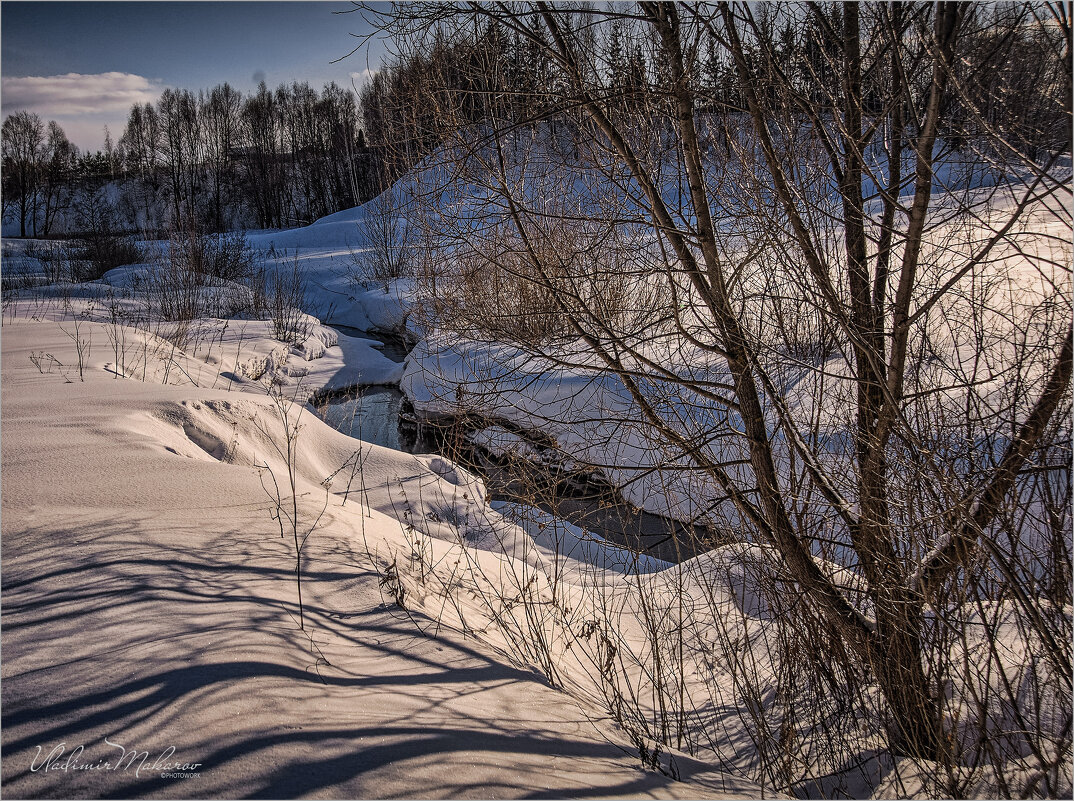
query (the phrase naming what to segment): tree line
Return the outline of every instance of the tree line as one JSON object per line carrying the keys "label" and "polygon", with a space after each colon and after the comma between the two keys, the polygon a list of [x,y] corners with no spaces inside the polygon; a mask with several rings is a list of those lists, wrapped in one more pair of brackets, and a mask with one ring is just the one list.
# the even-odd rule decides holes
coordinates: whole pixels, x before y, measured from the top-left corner
{"label": "tree line", "polygon": [[[377,152],[366,145],[354,93],[331,82],[319,92],[304,81],[270,89],[263,82],[248,96],[225,83],[204,92],[167,88],[156,102],[132,105],[121,138],[114,145],[107,131],[104,152],[81,154],[54,121],[45,126],[37,115],[23,111],[8,117],[3,124],[4,213],[19,219],[21,235],[46,236],[54,232],[59,212],[71,212],[73,204],[113,180],[118,190],[106,196],[129,229],[154,231],[181,225],[207,231],[223,231],[241,227],[280,228],[306,224],[324,215],[356,205],[376,195],[382,183]],[[68,214],[67,227],[78,228],[77,214]]]}
{"label": "tree line", "polygon": [[[388,60],[361,90],[360,103],[369,143],[385,156],[388,180],[397,178],[427,156],[459,128],[495,120],[521,126],[545,119],[552,125],[569,125],[578,115],[564,96],[568,88],[540,33],[535,39],[528,26],[481,14],[466,29],[449,32],[441,24],[419,28],[409,20],[394,20],[387,32],[409,42],[407,48]],[[1032,10],[1002,6],[978,12],[981,22],[962,37],[960,60],[952,66],[960,91],[944,98],[940,136],[966,149],[969,139],[988,140],[997,130],[1007,142],[1034,156],[1069,145],[1069,79],[1055,58],[1056,40],[1064,35],[1061,25],[1032,24]],[[836,113],[831,88],[841,80],[839,57],[846,33],[839,4],[825,2],[806,15],[773,6],[757,9],[756,35],[741,47],[753,83],[747,87],[718,30],[705,28],[698,35],[683,77],[701,113],[748,112],[747,92],[754,91],[768,101],[808,105],[825,114]],[[571,8],[571,33],[586,56],[584,77],[606,112],[643,120],[668,109],[669,64],[658,35],[634,13],[583,5]],[[886,65],[862,75],[862,114],[882,116],[892,67]],[[928,84],[915,75],[902,116],[913,126],[909,110],[927,89]]]}
{"label": "tree line", "polygon": [[3,217],[13,212],[19,221],[21,236],[48,235],[58,212],[67,206],[70,185],[75,181],[83,181],[98,175],[106,166],[98,154],[83,154],[70,142],[62,128],[53,120],[46,127],[38,115],[27,112],[20,112],[6,117],[2,125],[3,199]]}

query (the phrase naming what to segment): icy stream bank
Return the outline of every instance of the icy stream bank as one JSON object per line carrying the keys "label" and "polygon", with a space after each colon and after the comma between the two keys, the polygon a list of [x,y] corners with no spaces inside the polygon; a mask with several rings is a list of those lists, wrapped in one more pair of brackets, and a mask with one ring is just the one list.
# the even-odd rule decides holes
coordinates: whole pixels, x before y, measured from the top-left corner
{"label": "icy stream bank", "polygon": [[[720,544],[714,532],[641,510],[623,500],[619,492],[602,477],[577,465],[561,465],[541,442],[539,432],[505,431],[498,422],[468,417],[430,417],[417,414],[403,392],[394,385],[368,385],[326,394],[314,402],[325,422],[343,434],[407,453],[433,453],[449,457],[485,480],[491,500],[529,505],[583,528],[612,543],[676,564]],[[361,331],[336,324],[335,328],[347,336],[373,338],[383,343],[380,352],[396,363],[404,361],[409,352],[403,337],[375,331]],[[505,434],[525,443],[528,456],[500,450],[494,443]]]}

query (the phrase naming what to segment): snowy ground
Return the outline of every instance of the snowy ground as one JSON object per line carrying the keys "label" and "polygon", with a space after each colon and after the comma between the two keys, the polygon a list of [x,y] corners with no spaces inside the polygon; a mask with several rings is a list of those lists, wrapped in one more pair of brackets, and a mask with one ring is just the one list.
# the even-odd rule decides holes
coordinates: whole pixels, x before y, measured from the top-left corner
{"label": "snowy ground", "polygon": [[[574,528],[502,505],[486,506],[482,484],[439,457],[417,457],[358,442],[323,424],[301,401],[312,391],[349,385],[399,382],[403,367],[381,355],[375,340],[343,336],[310,318],[307,338],[292,347],[274,339],[270,322],[206,316],[185,327],[145,317],[144,267],[115,269],[100,282],[25,290],[5,304],[3,333],[3,789],[17,797],[105,795],[399,797],[566,795],[701,797],[773,793],[665,748],[643,768],[636,739],[608,719],[602,705],[554,690],[519,649],[528,604],[512,605],[516,591],[571,598],[599,574],[612,594],[630,593],[630,574],[668,568],[652,559],[639,564]],[[404,329],[408,307],[406,286],[359,291],[343,276],[340,252],[322,238],[320,247],[300,251],[313,285],[309,308],[339,323],[366,329]],[[289,501],[288,430],[296,432],[295,476],[299,529],[312,532],[303,549],[305,632],[299,627],[293,539],[281,537],[275,500]],[[559,622],[550,618],[551,650],[559,658],[570,644]],[[237,289],[225,286],[210,291],[206,308],[224,306]],[[586,672],[563,678],[577,690]]]}
{"label": "snowy ground", "polygon": [[[647,796],[693,797],[773,795],[773,789],[729,776],[776,775],[755,747],[760,732],[776,727],[774,675],[787,672],[768,643],[774,614],[756,587],[764,549],[725,546],[677,566],[630,555],[573,526],[517,504],[487,503],[482,482],[439,456],[413,456],[346,437],[317,418],[303,400],[318,389],[400,383],[420,411],[433,414],[477,410],[553,436],[568,456],[598,465],[639,506],[689,519],[706,490],[645,469],[647,444],[628,424],[627,397],[578,358],[571,370],[549,368],[505,347],[430,335],[403,365],[385,357],[374,339],[345,336],[322,324],[423,335],[413,320],[414,287],[403,281],[361,289],[348,277],[360,210],[348,210],[301,229],[250,236],[276,270],[298,261],[309,277],[304,335],[293,345],[281,343],[266,320],[229,319],[224,309],[242,288],[221,285],[207,293],[205,314],[185,328],[145,316],[144,266],[117,269],[91,285],[36,288],[4,303],[2,336],[3,782],[8,794],[22,797],[107,795],[392,797]],[[847,777],[829,755],[785,770],[817,778],[813,792],[904,797],[914,790],[912,771],[869,756],[884,750],[878,720],[857,720],[850,739],[864,768]],[[88,768],[133,750],[196,766],[197,778],[165,778],[170,769]],[[654,744],[654,736],[672,742],[674,725],[683,743],[718,731],[702,762]],[[300,627],[291,522],[307,539],[302,556],[305,631]],[[474,435],[495,451],[526,448],[509,430],[492,428]],[[835,565],[821,565],[842,584],[854,581]],[[5,243],[5,268],[16,262],[14,243]],[[606,711],[626,703],[617,726]],[[384,431],[363,438],[390,442]]]}
{"label": "snowy ground", "polygon": [[[458,496],[457,476],[431,460],[368,445],[363,448],[365,503],[344,500],[338,479],[303,554],[306,632],[299,629],[291,540],[281,537],[255,464],[266,463],[281,481],[283,424],[267,394],[174,381],[205,356],[178,360],[172,383],[163,383],[163,362],[150,356],[146,379],[117,377],[106,324],[83,322],[79,336],[92,338],[92,351],[79,380],[71,324],[20,317],[3,327],[3,791],[13,797],[177,796],[376,797],[666,796],[670,797],[757,796],[761,788],[725,776],[680,754],[674,758],[681,783],[641,766],[632,744],[593,707],[578,703],[474,640],[441,626],[425,636],[380,587],[386,560],[409,545],[398,514],[399,492],[432,507]],[[353,455],[357,444],[304,413],[297,470],[300,522],[313,521],[327,498],[321,482]],[[140,753],[134,766],[101,767],[133,751]],[[185,779],[170,778],[175,763],[196,764]]]}

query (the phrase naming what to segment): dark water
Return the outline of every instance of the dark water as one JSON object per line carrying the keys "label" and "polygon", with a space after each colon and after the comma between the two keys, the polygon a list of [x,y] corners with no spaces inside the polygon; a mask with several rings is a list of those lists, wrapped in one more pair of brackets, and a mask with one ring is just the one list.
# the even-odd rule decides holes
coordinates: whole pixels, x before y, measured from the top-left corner
{"label": "dark water", "polygon": [[[420,420],[404,398],[400,426],[404,448],[413,452],[441,454],[483,478],[491,500],[511,501],[536,507],[557,517],[584,528],[615,544],[676,564],[721,544],[715,532],[706,527],[692,526],[641,510],[623,500],[617,489],[596,472],[555,467],[555,454],[539,462],[512,455],[497,455],[471,442],[466,434],[492,424],[504,427],[505,422],[472,419]],[[515,433],[527,439],[531,449],[548,451],[544,444],[516,429]]]}
{"label": "dark water", "polygon": [[[403,452],[444,455],[484,479],[491,500],[509,501],[531,505],[586,529],[613,543],[670,562],[680,562],[722,543],[713,530],[691,526],[635,508],[623,500],[616,489],[595,472],[557,468],[553,457],[551,466],[508,455],[496,455],[471,442],[466,434],[492,424],[504,425],[504,421],[479,420],[472,418],[421,419],[397,386],[368,386],[330,393],[320,399],[321,413],[328,424],[347,435]],[[382,353],[401,363],[408,352],[403,337],[390,337],[335,325],[341,334],[377,339],[385,343]],[[518,430],[538,451],[548,447]]]}
{"label": "dark water", "polygon": [[352,437],[396,450],[411,452],[400,438],[399,421],[403,399],[402,393],[396,387],[382,386],[367,386],[326,398],[328,403],[320,407],[324,421],[337,430]]}

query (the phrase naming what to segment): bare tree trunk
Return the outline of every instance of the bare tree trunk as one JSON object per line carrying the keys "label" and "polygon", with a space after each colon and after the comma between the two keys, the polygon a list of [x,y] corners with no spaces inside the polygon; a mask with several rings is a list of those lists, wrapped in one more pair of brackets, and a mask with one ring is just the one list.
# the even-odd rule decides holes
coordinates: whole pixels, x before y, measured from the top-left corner
{"label": "bare tree trunk", "polygon": [[[462,200],[461,220],[443,223],[443,254],[461,256],[547,301],[541,312],[564,322],[558,326],[516,325],[519,347],[571,367],[593,363],[562,355],[539,339],[549,331],[574,337],[625,388],[637,426],[656,441],[673,467],[702,474],[713,501],[751,542],[759,542],[838,647],[808,654],[820,666],[839,652],[843,677],[867,670],[879,691],[892,752],[955,767],[963,755],[945,722],[965,701],[944,697],[952,663],[943,638],[973,639],[958,624],[961,607],[940,621],[937,590],[977,582],[975,554],[988,553],[999,570],[1004,562],[988,532],[1007,506],[1021,509],[1026,467],[1042,442],[1058,449],[1047,430],[1068,399],[1071,368],[1069,328],[1060,344],[1054,323],[986,380],[1044,384],[1031,408],[1024,393],[995,414],[977,411],[953,422],[938,396],[964,391],[969,408],[984,381],[932,378],[931,368],[962,370],[963,352],[930,354],[933,309],[979,268],[989,278],[987,258],[1009,246],[1023,265],[1041,265],[1017,243],[1019,220],[1070,183],[1048,160],[1020,184],[1018,156],[990,157],[1015,200],[990,219],[970,193],[932,198],[938,170],[948,168],[959,113],[976,113],[960,76],[969,57],[962,39],[967,25],[986,49],[993,40],[965,21],[973,9],[957,4],[783,8],[793,19],[816,26],[820,64],[803,80],[792,30],[786,50],[774,40],[772,14],[753,5],[643,3],[603,17],[608,26],[631,25],[653,55],[625,98],[622,75],[606,76],[586,41],[592,18],[551,3],[511,6],[476,4],[438,16],[430,8],[393,10],[393,25],[422,45],[436,25],[475,42],[486,28],[506,31],[544,57],[551,75],[531,93],[546,122],[511,115],[520,102],[497,104],[496,61],[482,61],[460,112],[445,101],[436,127],[449,138],[439,151],[465,194],[490,196],[482,223],[496,233],[475,235]],[[640,325],[626,329],[583,289],[586,262],[606,256],[564,246],[570,230],[611,232],[605,241],[672,297]],[[604,177],[608,194],[559,205],[535,194],[519,144],[531,131],[537,150],[574,145],[559,169]],[[697,364],[669,365],[649,356],[635,339],[649,333],[670,339],[720,377],[698,379]],[[708,36],[734,72],[718,90],[698,83]],[[783,326],[815,324],[828,348],[803,358]],[[1036,624],[1060,679],[1070,676],[1069,657],[1045,621]],[[983,453],[976,437],[995,437],[1000,418],[1016,432],[1000,458]],[[1030,622],[1047,616],[1008,569],[1007,584]],[[828,544],[845,551],[838,561],[854,577],[852,585],[832,580]],[[814,388],[814,413],[806,418],[791,386],[799,380]],[[398,145],[416,158],[429,145],[416,134]],[[595,268],[622,284],[619,263],[609,259]],[[494,338],[501,329],[468,316],[463,321]],[[980,139],[978,156],[1007,148],[1007,143]],[[819,421],[824,405],[842,415],[828,430]],[[476,108],[496,111],[478,125],[466,116]],[[1041,302],[1069,308],[1060,288]],[[701,409],[714,415],[702,424],[681,407]],[[778,311],[780,338],[773,341],[772,307]],[[834,428],[840,440],[834,447],[822,440]],[[710,444],[723,437],[734,442],[726,451]],[[975,319],[991,310],[973,304]]]}

